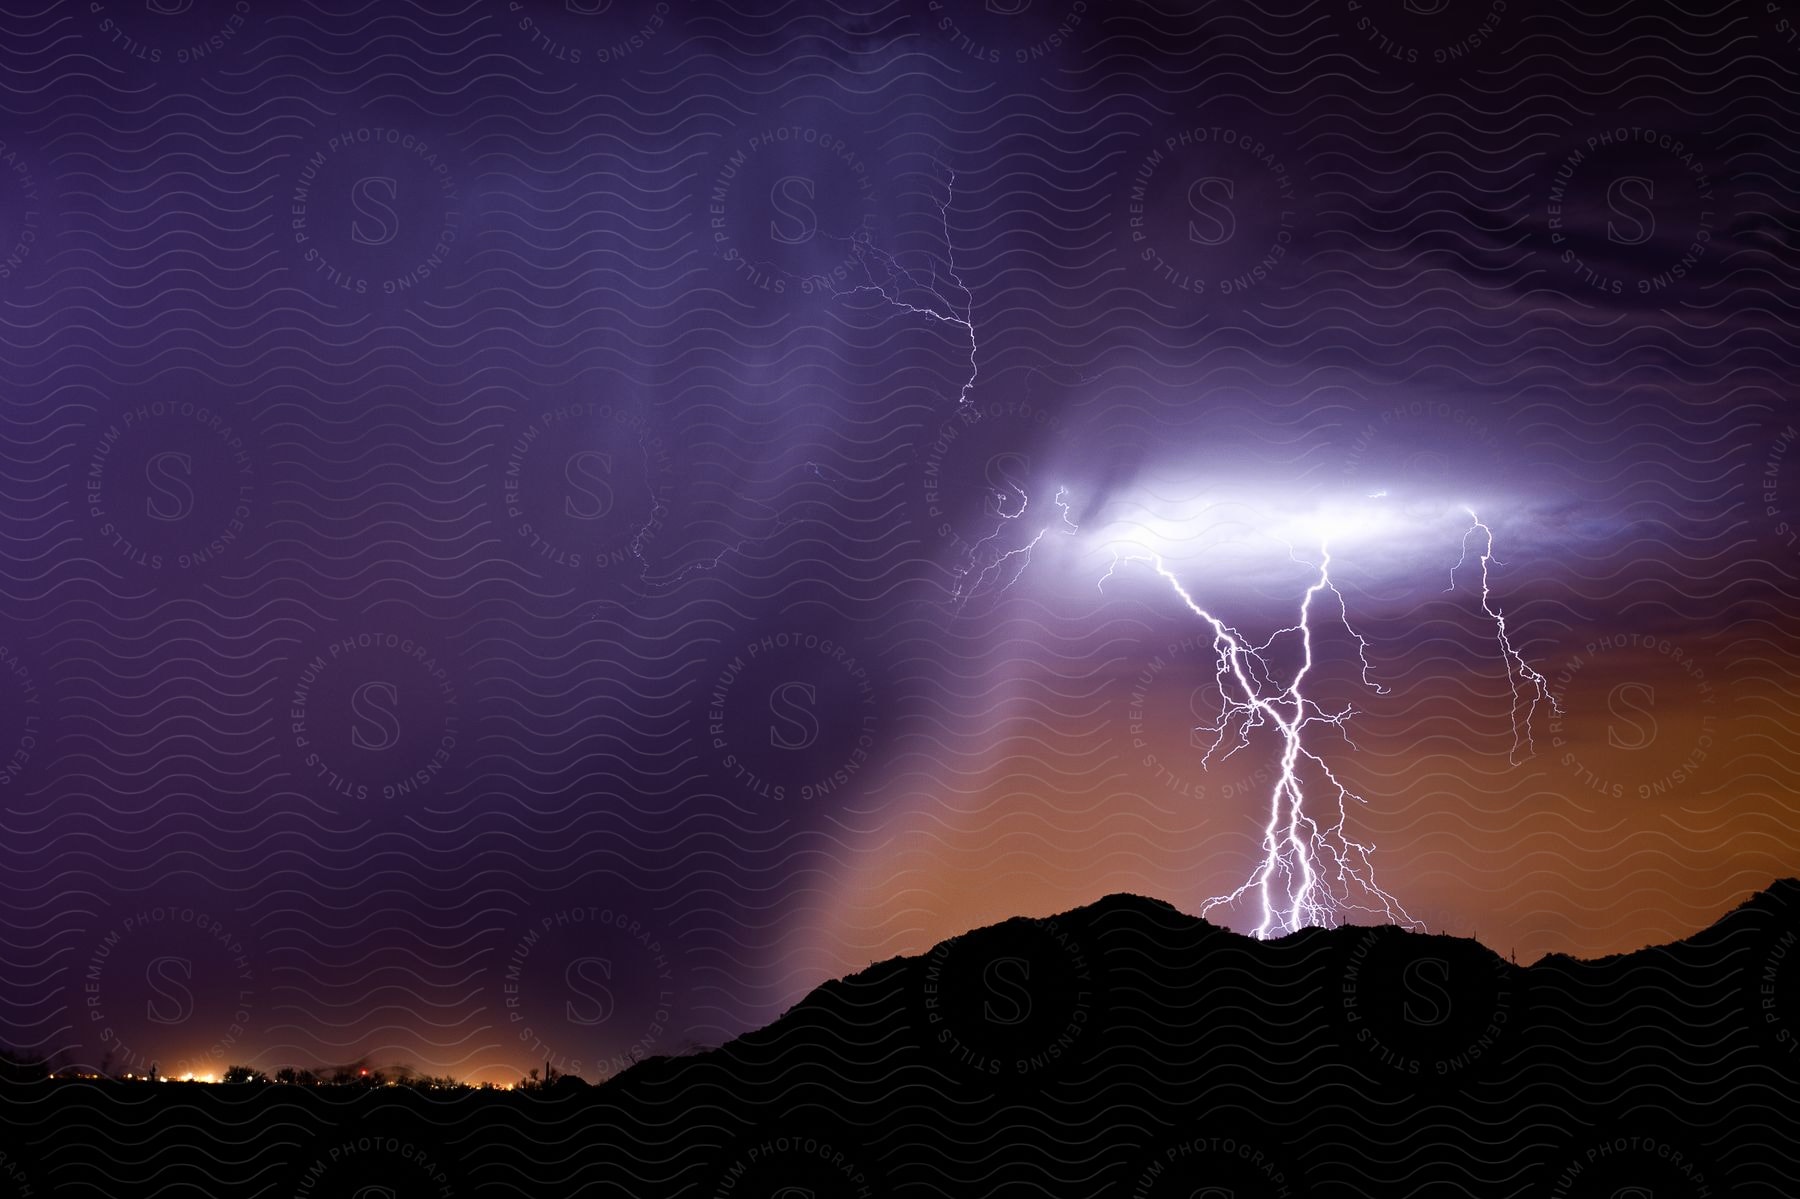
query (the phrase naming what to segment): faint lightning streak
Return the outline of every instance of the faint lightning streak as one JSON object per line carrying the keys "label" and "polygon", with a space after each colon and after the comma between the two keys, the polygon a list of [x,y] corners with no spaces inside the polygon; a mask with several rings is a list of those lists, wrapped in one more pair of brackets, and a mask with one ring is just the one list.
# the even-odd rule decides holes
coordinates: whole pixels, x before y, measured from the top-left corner
{"label": "faint lightning streak", "polygon": [[[976,574],[972,580],[967,577],[973,563],[959,571],[959,580],[951,596],[960,609],[979,591],[983,583],[991,576],[997,579],[1002,568],[1016,557],[1021,559],[1017,568],[1006,582],[999,586],[999,593],[1004,593],[1023,573],[1030,562],[1031,553],[1055,525],[1050,524],[1045,526],[1025,545],[1006,552]],[[1059,488],[1053,501],[1060,510],[1064,533],[1072,534],[1080,531],[1071,518],[1068,503],[1065,499],[1067,488]],[[1028,495],[1017,512],[1012,514],[1000,513],[1004,520],[1012,520],[1024,515],[1030,505]],[[971,557],[977,557],[981,548],[1000,535],[998,531],[984,539],[971,550]]]}
{"label": "faint lightning streak", "polygon": [[[741,553],[750,545],[773,538],[801,520],[802,514],[784,515],[769,505],[755,500],[745,501],[766,511],[774,522],[774,527],[765,535],[742,538],[711,556],[685,565],[675,572],[654,579],[649,576],[649,565],[642,552],[644,536],[654,527],[654,521],[644,527],[629,545],[630,552],[646,565],[640,578],[645,585],[655,587],[668,587],[696,573],[718,569],[729,555]],[[809,460],[805,465],[807,472],[822,482],[830,483],[819,464]]]}
{"label": "faint lightning streak", "polygon": [[[872,282],[832,293],[841,297],[873,291],[888,303],[906,312],[958,327],[965,331],[969,340],[971,372],[959,391],[958,406],[967,406],[979,373],[979,352],[977,331],[974,323],[972,292],[959,276],[956,265],[954,241],[951,234],[949,212],[954,199],[955,171],[949,169],[945,187],[945,196],[939,207],[945,247],[945,274],[963,298],[960,307],[940,286],[936,260],[932,261],[929,286],[921,281],[916,271],[902,266],[894,256],[873,246],[867,233],[856,234],[850,239],[854,252]],[[921,290],[932,299],[932,306],[922,306],[903,300],[893,287],[897,278],[906,286]],[[878,265],[885,273],[885,280],[877,281],[871,263]]]}
{"label": "faint lightning streak", "polygon": [[639,581],[650,587],[661,588],[671,586],[696,573],[707,572],[721,567],[728,556],[741,553],[750,545],[766,541],[780,534],[800,519],[799,515],[783,516],[768,505],[756,500],[745,500],[750,504],[768,511],[776,524],[766,535],[740,538],[735,544],[726,547],[710,557],[686,564],[673,572],[658,578],[649,577],[650,565],[643,555],[641,539],[633,539],[630,552],[645,565]]}
{"label": "faint lightning streak", "polygon": [[[967,407],[979,376],[979,339],[973,316],[973,295],[958,273],[949,213],[954,200],[955,171],[947,170],[944,200],[938,205],[945,247],[943,274],[961,297],[960,304],[941,284],[936,260],[931,262],[929,282],[922,280],[918,271],[903,266],[895,256],[874,246],[865,233],[850,238],[854,252],[871,281],[831,293],[839,298],[870,292],[902,311],[961,328],[968,336],[970,373],[958,392],[958,408]],[[1030,509],[1030,496],[1021,494],[1017,511],[1006,511],[1006,496],[1000,496],[995,511],[1001,523],[969,550],[970,562],[957,570],[958,580],[949,599],[960,612],[984,585],[995,584],[999,594],[1009,589],[1030,563],[1032,552],[1053,529],[1055,522],[1046,525],[1025,545],[1005,552],[983,567],[979,562],[988,546]],[[1058,491],[1055,500],[1066,533],[1078,531],[1069,514],[1065,488]],[[922,291],[930,300],[925,306],[908,301],[901,293],[908,288]],[[1001,582],[1007,565],[1017,560],[1018,566]]]}
{"label": "faint lightning streak", "polygon": [[[1512,705],[1509,713],[1514,741],[1508,762],[1517,766],[1522,726],[1524,742],[1530,752],[1535,754],[1535,745],[1531,732],[1532,719],[1540,703],[1547,703],[1553,713],[1561,717],[1563,709],[1544,676],[1529,665],[1512,642],[1503,613],[1493,607],[1491,597],[1489,565],[1493,560],[1493,532],[1480,519],[1472,508],[1464,508],[1474,525],[1463,534],[1462,555],[1451,571],[1450,591],[1454,589],[1456,571],[1467,561],[1469,537],[1479,531],[1484,540],[1479,559],[1481,566],[1481,600],[1484,613],[1493,621],[1512,695]],[[1519,718],[1521,687],[1530,684],[1531,694],[1522,723]]]}
{"label": "faint lightning streak", "polygon": [[[973,319],[973,296],[957,272],[949,214],[954,195],[955,171],[949,170],[944,198],[939,208],[945,243],[946,276],[963,297],[961,308],[939,287],[937,263],[932,262],[929,287],[919,281],[917,273],[901,265],[893,255],[874,246],[865,232],[847,237],[816,230],[817,235],[828,240],[849,241],[855,255],[873,281],[840,291],[833,288],[831,294],[838,298],[874,291],[884,301],[907,312],[962,328],[969,335],[971,372],[959,391],[958,406],[966,406],[979,373],[977,335]],[[778,535],[800,518],[782,516],[767,505],[751,501],[773,513],[776,524],[766,537],[748,537],[702,561],[690,563],[658,579],[649,578],[649,565],[642,551],[645,538],[655,520],[648,522],[631,541],[628,552],[645,564],[640,581],[652,587],[667,587],[695,573],[717,569],[727,557],[754,543]],[[889,290],[896,278],[925,291],[944,311],[909,303]],[[875,282],[871,261],[879,265],[886,273],[885,281]],[[798,276],[769,267],[771,271],[797,280]],[[816,476],[823,478],[816,464],[808,464]]]}

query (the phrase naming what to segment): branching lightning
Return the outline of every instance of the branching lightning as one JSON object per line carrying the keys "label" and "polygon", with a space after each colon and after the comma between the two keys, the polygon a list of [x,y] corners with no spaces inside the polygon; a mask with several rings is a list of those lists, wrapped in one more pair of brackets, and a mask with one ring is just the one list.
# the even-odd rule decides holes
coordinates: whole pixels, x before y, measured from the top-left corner
{"label": "branching lightning", "polygon": [[[1560,703],[1543,675],[1529,665],[1511,641],[1504,614],[1492,606],[1488,565],[1494,561],[1492,531],[1471,508],[1466,510],[1474,524],[1463,536],[1462,555],[1451,572],[1450,591],[1455,588],[1455,573],[1467,559],[1469,536],[1479,533],[1484,538],[1479,559],[1481,566],[1481,599],[1483,611],[1493,622],[1512,694],[1512,704],[1509,714],[1512,723],[1513,745],[1509,758],[1510,763],[1517,765],[1521,736],[1529,752],[1536,753],[1531,733],[1532,719],[1540,703],[1546,703],[1556,716],[1564,714]],[[1523,721],[1519,719],[1520,693],[1528,686],[1530,691]]]}
{"label": "branching lightning", "polygon": [[[1386,689],[1370,680],[1366,640],[1350,623],[1344,597],[1330,578],[1330,552],[1322,539],[1317,577],[1302,596],[1297,621],[1255,645],[1201,605],[1159,557],[1119,557],[1101,580],[1101,587],[1124,562],[1146,561],[1166,580],[1187,608],[1213,628],[1221,706],[1219,720],[1204,730],[1215,735],[1202,763],[1208,766],[1230,737],[1235,739],[1220,761],[1248,747],[1253,729],[1274,728],[1280,743],[1279,774],[1272,789],[1262,843],[1263,859],[1247,881],[1234,891],[1208,899],[1201,914],[1256,892],[1263,911],[1255,936],[1283,935],[1310,925],[1335,923],[1350,911],[1378,915],[1389,923],[1416,924],[1397,900],[1377,885],[1369,858],[1375,847],[1353,840],[1346,831],[1349,803],[1367,803],[1343,784],[1320,755],[1305,744],[1308,728],[1327,724],[1352,747],[1344,725],[1355,712],[1351,705],[1332,712],[1305,696],[1302,687],[1314,664],[1311,613],[1314,600],[1328,591],[1336,602],[1338,617],[1358,648],[1363,682],[1380,694]],[[1317,770],[1336,799],[1336,816],[1323,824],[1308,811],[1303,771],[1308,764]],[[1282,637],[1298,638],[1302,661],[1285,684],[1279,683],[1269,653]]]}
{"label": "branching lightning", "polygon": [[[841,297],[870,292],[903,311],[961,328],[967,334],[970,350],[970,374],[959,390],[958,407],[967,405],[979,373],[979,347],[973,315],[973,295],[957,273],[954,242],[950,228],[949,213],[954,197],[955,171],[948,170],[943,201],[938,205],[945,246],[945,277],[961,298],[960,305],[940,282],[937,260],[931,262],[929,280],[921,280],[918,272],[902,266],[893,255],[874,246],[865,232],[851,238],[853,251],[870,282],[832,293]],[[931,302],[922,306],[901,298],[900,286],[923,292]]]}
{"label": "branching lightning", "polygon": [[[1313,925],[1332,926],[1353,915],[1372,915],[1395,925],[1420,926],[1377,882],[1371,859],[1375,846],[1354,839],[1347,830],[1351,805],[1368,802],[1341,781],[1307,737],[1314,726],[1326,725],[1354,750],[1345,725],[1356,710],[1348,704],[1334,712],[1306,695],[1304,685],[1314,665],[1313,606],[1327,593],[1335,603],[1336,618],[1356,646],[1363,684],[1380,695],[1387,689],[1370,678],[1369,643],[1351,624],[1345,599],[1331,578],[1328,540],[1321,538],[1316,577],[1301,598],[1297,619],[1257,645],[1202,606],[1159,556],[1117,556],[1100,581],[1101,588],[1125,563],[1146,562],[1166,581],[1185,606],[1213,629],[1221,707],[1218,721],[1202,730],[1214,736],[1202,762],[1206,767],[1248,748],[1253,730],[1268,728],[1277,736],[1279,771],[1270,793],[1259,864],[1240,887],[1205,901],[1201,915],[1254,894],[1261,906],[1257,937],[1280,936]],[[1463,537],[1465,561],[1469,535],[1482,534],[1483,611],[1494,623],[1514,693],[1513,717],[1515,761],[1521,731],[1518,694],[1528,684],[1533,695],[1522,722],[1526,745],[1536,704],[1544,701],[1560,712],[1543,676],[1527,664],[1512,642],[1503,616],[1492,604],[1486,567],[1493,558],[1492,531],[1470,511],[1474,525]],[[1271,656],[1281,639],[1298,645],[1300,662],[1283,683]],[[1329,796],[1329,810],[1316,815],[1308,797],[1309,785]]]}
{"label": "branching lightning", "polygon": [[[903,267],[893,255],[874,246],[867,233],[846,236],[815,229],[815,235],[825,240],[847,241],[870,282],[840,290],[831,287],[831,295],[840,298],[871,292],[900,310],[961,328],[969,338],[971,372],[959,391],[958,407],[967,406],[979,372],[977,335],[973,319],[973,296],[957,272],[949,214],[954,195],[955,173],[949,170],[944,200],[938,205],[945,243],[945,278],[961,299],[960,305],[940,281],[937,263],[932,261],[928,280],[921,279],[919,272]],[[644,544],[655,523],[654,516],[632,537],[627,550],[644,565],[640,580],[649,587],[666,588],[691,576],[718,568],[730,556],[779,534],[799,520],[800,515],[784,515],[760,501],[749,501],[770,514],[775,526],[766,536],[744,538],[708,558],[687,564],[660,578],[650,578],[650,566],[644,554]],[[897,289],[902,286],[924,291],[932,303],[924,307],[901,298]],[[800,276],[762,263],[767,271],[800,282]],[[819,479],[825,478],[817,463],[807,463],[808,469]],[[819,278],[815,282],[829,284],[829,279]]]}
{"label": "branching lightning", "polygon": [[[873,245],[865,233],[851,239],[854,252],[869,281],[832,293],[843,297],[872,292],[897,309],[961,328],[968,337],[970,373],[958,391],[957,408],[967,408],[979,376],[979,341],[973,314],[973,294],[958,272],[949,211],[954,200],[955,172],[949,169],[939,210],[945,248],[942,279],[935,258],[931,263],[928,277],[901,265],[895,256]],[[959,611],[986,586],[998,594],[1008,590],[1029,563],[1033,549],[1060,523],[1066,534],[1078,531],[1070,517],[1066,488],[1059,490],[1053,501],[1061,517],[1043,526],[1027,544],[1000,554],[983,566],[988,548],[1031,509],[1030,496],[1020,493],[1016,510],[1008,511],[1008,496],[998,495],[992,510],[1001,523],[971,548],[968,561],[958,568],[950,602]],[[913,303],[903,295],[923,292],[926,304]]]}
{"label": "branching lightning", "polygon": [[[1272,730],[1278,743],[1279,768],[1263,825],[1261,860],[1244,884],[1207,900],[1201,914],[1255,895],[1262,909],[1255,936],[1279,936],[1313,925],[1331,926],[1359,913],[1406,926],[1420,926],[1396,898],[1379,886],[1371,860],[1375,847],[1354,838],[1349,830],[1351,808],[1368,802],[1342,782],[1317,747],[1316,726],[1326,726],[1355,751],[1346,726],[1356,710],[1349,703],[1333,711],[1305,692],[1314,664],[1314,606],[1326,595],[1335,606],[1334,621],[1355,644],[1362,685],[1381,695],[1387,689],[1372,679],[1368,640],[1352,625],[1344,595],[1332,580],[1329,538],[1320,536],[1315,578],[1302,594],[1296,619],[1256,644],[1201,605],[1160,556],[1116,555],[1100,587],[1126,563],[1147,562],[1189,610],[1212,627],[1220,708],[1202,765],[1248,750],[1256,730]],[[957,394],[957,409],[967,409],[980,375],[981,353],[971,290],[958,272],[950,216],[957,176],[949,170],[938,208],[944,240],[943,265],[932,255],[928,269],[909,268],[863,233],[841,237],[819,231],[819,237],[848,242],[862,279],[840,290],[830,279],[813,279],[837,299],[871,294],[900,311],[959,329],[968,339],[970,369]],[[1065,487],[1052,500],[1058,514],[1016,549],[994,551],[1004,534],[1037,510],[1026,493],[991,495],[988,511],[998,522],[957,570],[951,601],[959,610],[978,593],[1003,593],[1021,578],[1039,544],[1052,532],[1076,533]],[[1529,665],[1512,641],[1505,616],[1493,603],[1489,567],[1494,559],[1492,531],[1473,512],[1450,583],[1470,556],[1469,537],[1480,534],[1481,610],[1492,621],[1512,692],[1513,763],[1522,744],[1534,751],[1530,728],[1540,703],[1562,713],[1545,677]],[[741,544],[706,562],[684,568],[668,581],[712,567]],[[1287,646],[1297,645],[1299,662],[1283,681],[1279,665],[1293,660]],[[1367,498],[1386,498],[1384,489]]]}
{"label": "branching lightning", "polygon": [[[992,579],[999,593],[1003,593],[1017,580],[1029,564],[1032,552],[1057,523],[1053,522],[1044,526],[1026,545],[1002,553],[991,563],[977,571],[983,548],[1001,535],[1000,529],[975,545],[970,554],[971,561],[958,570],[958,580],[950,598],[960,609]],[[1059,488],[1053,501],[1060,512],[1061,531],[1070,535],[1079,531],[1071,518],[1066,488]],[[1025,495],[1015,513],[999,512],[1004,520],[1011,521],[1024,516],[1029,507],[1029,497]],[[1008,564],[1016,560],[1018,564],[1002,582],[1002,576]]]}

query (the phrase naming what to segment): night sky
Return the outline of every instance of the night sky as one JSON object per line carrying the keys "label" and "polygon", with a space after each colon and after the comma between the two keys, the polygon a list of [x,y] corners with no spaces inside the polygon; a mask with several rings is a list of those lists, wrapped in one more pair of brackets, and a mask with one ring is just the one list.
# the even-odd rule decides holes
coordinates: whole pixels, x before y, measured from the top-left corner
{"label": "night sky", "polygon": [[[1077,0],[692,5],[634,0],[299,3],[85,0],[0,13],[0,893],[0,1041],[113,1071],[392,1062],[502,1083],[543,1062],[590,1078],[764,1025],[824,980],[979,925],[1134,890],[1194,913],[1254,870],[1278,751],[1266,729],[1204,766],[1219,703],[1211,633],[1149,561],[1254,641],[1292,623],[1329,531],[1332,575],[1367,657],[1325,604],[1312,694],[1356,715],[1316,734],[1382,887],[1421,922],[1518,955],[1602,955],[1687,935],[1800,862],[1798,347],[1800,6],[1331,0],[1148,6]],[[1468,506],[1494,531],[1491,603],[1562,711],[1516,699],[1482,593]],[[1248,931],[1258,912],[1240,902],[1207,915]]]}

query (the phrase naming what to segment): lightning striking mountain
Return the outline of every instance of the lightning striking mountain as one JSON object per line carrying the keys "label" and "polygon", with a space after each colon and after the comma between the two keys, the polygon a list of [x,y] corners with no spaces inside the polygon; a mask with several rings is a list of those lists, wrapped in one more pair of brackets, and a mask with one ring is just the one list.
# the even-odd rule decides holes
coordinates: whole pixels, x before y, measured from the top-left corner
{"label": "lightning striking mountain", "polygon": [[[1422,928],[1397,899],[1378,885],[1371,859],[1375,847],[1354,838],[1347,829],[1352,808],[1368,800],[1347,788],[1307,736],[1315,726],[1327,725],[1354,751],[1345,724],[1356,711],[1348,704],[1333,712],[1306,695],[1305,684],[1314,666],[1313,604],[1325,593],[1335,601],[1337,619],[1356,646],[1363,684],[1379,695],[1387,689],[1370,679],[1369,642],[1352,626],[1344,596],[1332,580],[1328,539],[1321,537],[1316,577],[1301,597],[1297,619],[1256,644],[1201,605],[1159,556],[1116,555],[1100,586],[1128,562],[1148,562],[1188,609],[1212,627],[1221,707],[1218,722],[1202,729],[1215,737],[1201,761],[1207,766],[1230,740],[1220,761],[1250,747],[1253,731],[1271,728],[1277,737],[1279,771],[1269,796],[1259,863],[1242,885],[1206,900],[1201,915],[1256,894],[1261,910],[1256,937],[1280,936],[1311,925],[1333,926],[1352,916],[1371,916],[1388,923]],[[1511,640],[1503,614],[1493,606],[1487,565],[1493,560],[1492,531],[1471,512],[1475,525],[1464,533],[1465,561],[1469,535],[1484,535],[1482,610],[1494,623],[1513,691],[1514,761],[1520,733],[1518,692],[1529,683],[1533,697],[1522,721],[1526,743],[1537,702],[1548,702],[1560,712],[1543,676],[1527,664]],[[1273,660],[1278,640],[1298,641],[1300,663],[1283,683]],[[1325,792],[1327,810],[1319,814],[1317,798],[1309,801],[1309,790]]]}
{"label": "lightning striking mountain", "polygon": [[[1236,739],[1220,761],[1248,748],[1253,730],[1272,727],[1279,740],[1279,774],[1272,789],[1262,842],[1263,858],[1249,879],[1234,891],[1208,899],[1200,914],[1237,901],[1253,890],[1259,895],[1262,913],[1255,936],[1281,935],[1314,924],[1333,925],[1350,913],[1369,913],[1391,923],[1417,926],[1400,903],[1377,884],[1369,858],[1375,847],[1356,841],[1346,831],[1349,803],[1367,803],[1339,780],[1320,754],[1306,745],[1306,731],[1316,724],[1330,725],[1353,748],[1344,727],[1354,708],[1328,711],[1302,690],[1313,664],[1312,602],[1326,591],[1336,600],[1340,620],[1358,647],[1363,682],[1379,693],[1386,690],[1370,680],[1366,640],[1350,624],[1345,599],[1330,578],[1330,550],[1322,538],[1317,577],[1302,596],[1297,620],[1257,645],[1202,606],[1159,557],[1117,557],[1100,586],[1125,562],[1148,561],[1190,611],[1213,628],[1221,706],[1218,723],[1204,728],[1215,737],[1201,762],[1208,766],[1229,736]],[[1306,784],[1302,776],[1306,764],[1314,768],[1336,799],[1336,818],[1325,825],[1308,810]],[[1286,684],[1278,684],[1270,653],[1278,638],[1298,637],[1302,660]]]}

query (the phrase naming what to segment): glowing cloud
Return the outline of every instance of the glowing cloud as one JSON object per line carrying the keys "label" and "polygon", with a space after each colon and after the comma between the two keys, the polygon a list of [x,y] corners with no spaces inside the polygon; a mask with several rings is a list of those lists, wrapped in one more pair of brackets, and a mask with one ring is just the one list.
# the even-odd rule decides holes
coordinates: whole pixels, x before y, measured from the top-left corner
{"label": "glowing cloud", "polygon": [[[1262,911],[1255,936],[1281,935],[1312,925],[1334,926],[1349,915],[1364,914],[1410,926],[1418,924],[1378,883],[1370,859],[1375,847],[1354,839],[1347,830],[1351,805],[1368,802],[1343,784],[1316,748],[1315,726],[1327,726],[1354,750],[1345,728],[1354,708],[1329,710],[1307,695],[1304,687],[1314,665],[1314,603],[1329,594],[1339,623],[1356,645],[1363,684],[1379,694],[1385,689],[1371,679],[1367,640],[1352,626],[1344,596],[1332,580],[1330,546],[1339,538],[1371,537],[1392,529],[1386,509],[1323,509],[1273,531],[1279,539],[1303,530],[1318,536],[1317,576],[1301,596],[1296,620],[1255,644],[1200,604],[1160,556],[1117,556],[1099,586],[1129,562],[1147,563],[1171,588],[1186,608],[1212,628],[1220,699],[1219,719],[1203,729],[1215,737],[1202,764],[1247,750],[1253,730],[1268,728],[1278,736],[1278,776],[1271,787],[1258,864],[1244,884],[1207,900],[1202,915],[1255,893]],[[1488,569],[1493,559],[1493,532],[1469,510],[1474,525],[1462,537],[1466,562],[1470,535],[1481,536],[1482,610],[1493,623],[1513,690],[1514,761],[1522,734],[1529,745],[1530,722],[1539,702],[1556,703],[1543,676],[1527,664],[1511,640],[1503,614],[1493,606]],[[1299,663],[1282,682],[1276,661],[1277,642],[1298,643]],[[1522,691],[1528,695],[1522,722],[1519,715]]]}

